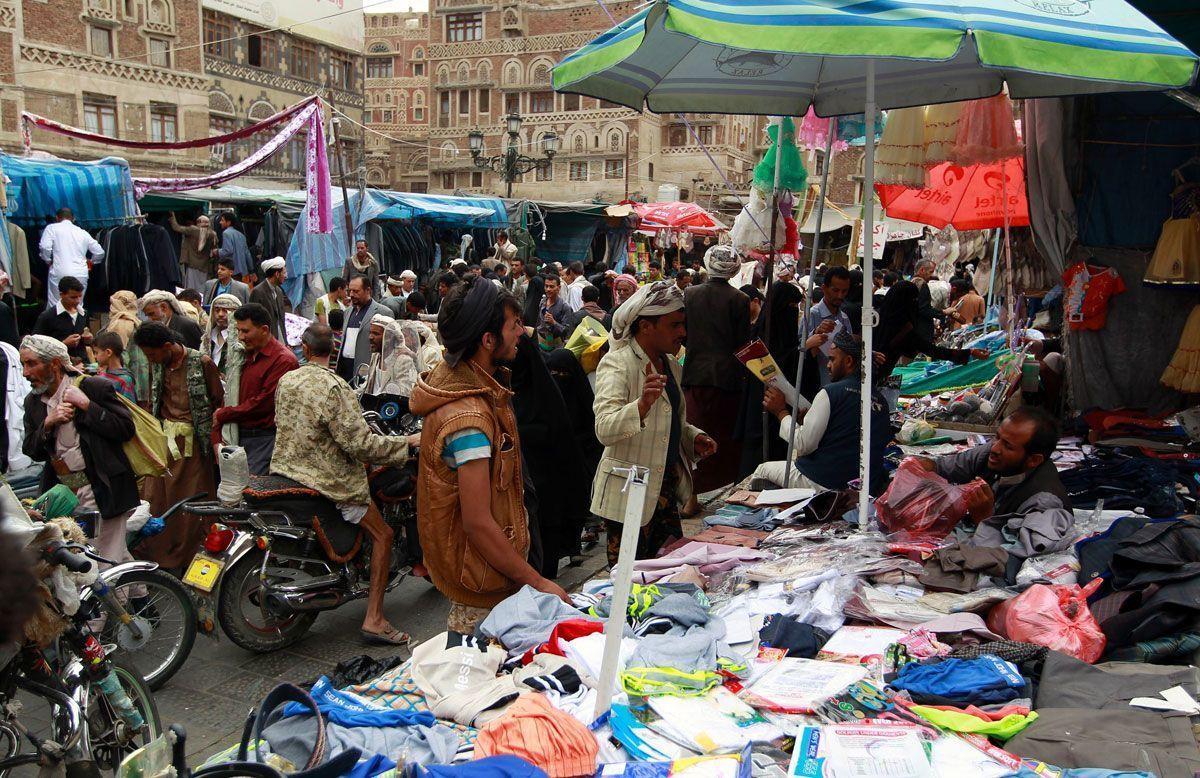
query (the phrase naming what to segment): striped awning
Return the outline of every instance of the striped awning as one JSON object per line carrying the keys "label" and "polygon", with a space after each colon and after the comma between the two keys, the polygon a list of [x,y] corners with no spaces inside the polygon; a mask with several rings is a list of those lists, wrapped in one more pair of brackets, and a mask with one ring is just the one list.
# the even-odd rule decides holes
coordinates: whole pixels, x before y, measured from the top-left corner
{"label": "striped awning", "polygon": [[1182,88],[1194,82],[1197,56],[1123,0],[914,0],[658,0],[564,59],[553,71],[554,89],[596,97],[640,110],[646,105],[653,112],[715,112],[803,116],[811,103],[819,116],[861,113],[865,102],[865,61],[875,61],[878,106],[884,109],[979,98],[997,94],[1006,83],[1012,98]]}
{"label": "striped awning", "polygon": [[18,225],[45,225],[60,208],[67,207],[73,210],[76,223],[85,228],[108,226],[121,223],[138,213],[133,194],[133,186],[128,163],[120,158],[113,157],[83,162],[49,158],[21,157],[0,153],[0,161],[6,181],[8,200],[8,217]]}

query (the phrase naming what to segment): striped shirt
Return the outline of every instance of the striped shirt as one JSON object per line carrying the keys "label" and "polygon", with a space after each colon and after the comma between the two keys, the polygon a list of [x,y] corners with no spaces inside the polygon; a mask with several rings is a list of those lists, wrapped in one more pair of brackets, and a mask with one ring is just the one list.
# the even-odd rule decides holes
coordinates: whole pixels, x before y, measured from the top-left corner
{"label": "striped shirt", "polygon": [[446,465],[452,470],[456,470],[463,465],[473,460],[490,458],[491,453],[490,440],[484,432],[477,428],[467,428],[453,433],[446,438],[443,447],[441,456]]}

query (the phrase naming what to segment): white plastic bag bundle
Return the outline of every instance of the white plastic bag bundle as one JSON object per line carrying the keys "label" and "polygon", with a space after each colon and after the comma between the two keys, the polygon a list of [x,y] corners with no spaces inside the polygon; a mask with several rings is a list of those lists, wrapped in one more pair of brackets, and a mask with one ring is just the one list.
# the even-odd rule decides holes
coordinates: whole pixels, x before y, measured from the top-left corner
{"label": "white plastic bag bundle", "polygon": [[236,505],[241,502],[243,490],[248,486],[249,480],[248,460],[244,447],[226,446],[221,448],[219,458],[220,483],[217,490],[218,501],[226,505]]}
{"label": "white plastic bag bundle", "polygon": [[151,517],[150,503],[143,500],[126,521],[126,531],[130,533],[139,532]]}
{"label": "white plastic bag bundle", "polygon": [[1069,551],[1061,553],[1047,554],[1026,559],[1019,571],[1016,580],[1017,586],[1026,587],[1035,584],[1066,585],[1076,585],[1081,563],[1075,553]]}

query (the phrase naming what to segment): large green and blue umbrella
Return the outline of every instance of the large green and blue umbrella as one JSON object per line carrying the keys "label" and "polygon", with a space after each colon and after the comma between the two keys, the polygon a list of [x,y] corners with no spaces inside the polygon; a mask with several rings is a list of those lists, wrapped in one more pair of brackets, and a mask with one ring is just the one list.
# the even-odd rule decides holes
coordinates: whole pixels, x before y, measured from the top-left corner
{"label": "large green and blue umbrella", "polygon": [[1005,82],[1013,98],[1181,88],[1193,83],[1198,57],[1123,0],[809,0],[658,0],[564,59],[553,71],[554,89],[592,96],[641,110],[644,105],[654,112],[715,112],[803,116],[811,102],[820,116],[861,113],[865,100],[864,61],[875,60],[878,107],[890,108],[978,98],[997,93]]}

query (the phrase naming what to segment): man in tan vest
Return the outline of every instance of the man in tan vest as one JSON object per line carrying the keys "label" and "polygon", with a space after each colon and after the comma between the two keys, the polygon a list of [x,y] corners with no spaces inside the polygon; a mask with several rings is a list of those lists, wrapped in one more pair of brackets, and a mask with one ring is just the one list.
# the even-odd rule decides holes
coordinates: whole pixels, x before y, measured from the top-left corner
{"label": "man in tan vest", "polygon": [[521,311],[512,295],[483,278],[469,277],[452,288],[438,314],[438,332],[446,349],[444,361],[418,382],[410,400],[411,411],[424,417],[418,483],[418,524],[426,566],[436,587],[452,602],[447,628],[469,635],[491,608],[526,585],[569,601],[563,588],[543,577],[527,561],[530,539],[524,504],[519,440],[507,370],[498,363],[514,359],[522,332]]}

